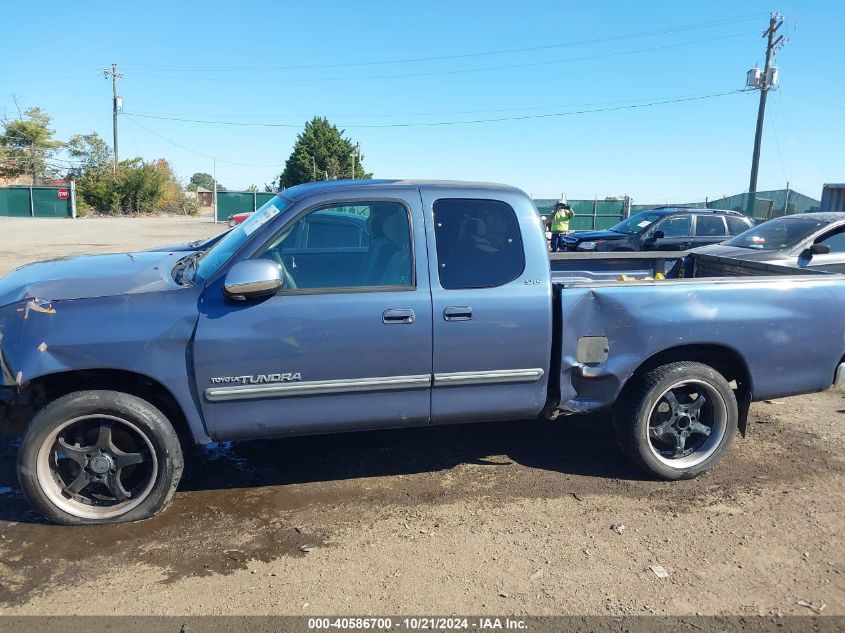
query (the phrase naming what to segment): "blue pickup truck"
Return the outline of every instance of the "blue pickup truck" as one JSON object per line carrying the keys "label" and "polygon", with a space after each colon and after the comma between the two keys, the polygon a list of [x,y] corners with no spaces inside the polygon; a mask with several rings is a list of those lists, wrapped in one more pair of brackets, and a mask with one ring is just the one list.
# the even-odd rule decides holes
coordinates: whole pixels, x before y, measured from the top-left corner
{"label": "blue pickup truck", "polygon": [[307,184],[285,190],[211,246],[185,251],[83,256],[26,265],[0,279],[0,409],[7,420],[24,419],[18,458],[19,482],[28,499],[47,519],[64,524],[121,522],[150,518],[166,505],[181,478],[183,444],[389,428],[534,418],[613,410],[616,435],[628,457],[653,476],[668,479],[692,478],[714,466],[725,455],[753,400],[825,390],[845,382],[845,277],[678,252],[547,255],[542,223],[528,195],[513,187],[473,183],[372,180]]}

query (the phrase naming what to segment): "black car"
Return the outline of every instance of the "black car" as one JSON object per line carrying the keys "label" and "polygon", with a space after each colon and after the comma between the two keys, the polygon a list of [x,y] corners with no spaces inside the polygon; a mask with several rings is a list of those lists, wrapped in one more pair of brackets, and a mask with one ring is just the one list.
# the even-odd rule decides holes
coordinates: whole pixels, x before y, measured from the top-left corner
{"label": "black car", "polygon": [[753,222],[739,212],[724,210],[669,207],[660,207],[638,213],[606,230],[596,231],[580,231],[564,236],[564,247],[566,251],[606,251],[683,250],[718,243],[747,230],[753,226]]}

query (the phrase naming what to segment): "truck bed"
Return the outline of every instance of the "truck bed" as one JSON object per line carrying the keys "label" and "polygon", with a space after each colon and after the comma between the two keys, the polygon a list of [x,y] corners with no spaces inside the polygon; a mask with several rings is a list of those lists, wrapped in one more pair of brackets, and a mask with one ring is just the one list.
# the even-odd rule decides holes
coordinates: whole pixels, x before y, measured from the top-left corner
{"label": "truck bed", "polygon": [[[700,352],[737,368],[747,381],[754,400],[820,391],[830,387],[837,367],[845,358],[845,275],[826,273],[683,252],[551,254],[554,304],[554,333],[551,389],[559,411],[573,413],[610,408],[631,375],[652,359],[683,350],[687,357]],[[666,280],[653,280],[657,272],[664,273]]]}
{"label": "truck bed", "polygon": [[617,282],[620,276],[626,275],[635,279],[652,277],[661,272],[668,280],[679,279],[735,277],[830,275],[826,272],[701,254],[690,251],[647,251],[642,252],[590,253],[550,253],[550,264],[553,283],[559,283],[569,287],[577,285],[588,285],[598,282]]}

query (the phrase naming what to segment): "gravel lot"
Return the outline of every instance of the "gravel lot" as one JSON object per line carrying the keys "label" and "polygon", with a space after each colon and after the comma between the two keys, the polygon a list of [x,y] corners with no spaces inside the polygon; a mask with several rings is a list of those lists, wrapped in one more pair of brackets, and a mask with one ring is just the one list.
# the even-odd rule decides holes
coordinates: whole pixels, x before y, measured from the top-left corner
{"label": "gravel lot", "polygon": [[[20,496],[14,474],[15,438],[0,438],[0,614],[583,614],[845,614],[844,477],[845,393],[831,392],[753,405],[747,439],[738,438],[726,460],[712,473],[692,481],[669,483],[646,480],[629,467],[611,438],[608,418],[599,415],[552,422],[529,421],[244,443],[189,450],[185,477],[169,509],[155,519],[131,525],[70,528],[44,524]],[[30,261],[69,254],[137,249],[200,238],[221,230],[205,218],[42,220],[1,218],[0,223],[0,274]],[[651,568],[660,565],[670,574],[662,579]]]}

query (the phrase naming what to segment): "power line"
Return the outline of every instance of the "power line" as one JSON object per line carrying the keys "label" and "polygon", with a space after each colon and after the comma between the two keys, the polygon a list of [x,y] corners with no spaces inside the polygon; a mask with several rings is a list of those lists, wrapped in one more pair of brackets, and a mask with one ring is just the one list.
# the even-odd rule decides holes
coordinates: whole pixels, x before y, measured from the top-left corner
{"label": "power line", "polygon": [[133,119],[131,114],[123,113],[130,122],[156,137],[168,143],[191,153],[225,163],[239,166],[260,168],[267,167],[278,167],[279,163],[267,164],[251,164],[221,159],[213,155],[198,151],[174,141],[161,135],[153,130],[143,125],[139,122]]}
{"label": "power line", "polygon": [[758,31],[747,31],[738,33],[698,40],[691,40],[670,44],[601,54],[525,63],[471,68],[411,73],[362,76],[344,76],[313,78],[222,77],[198,77],[141,73],[133,73],[133,76],[167,79],[220,82],[251,83],[313,83],[343,81],[355,81],[389,79],[399,79],[467,74],[472,73],[529,68],[559,64],[595,60],[682,47],[728,39],[745,37]]}
{"label": "power line", "polygon": [[[408,127],[425,127],[468,124],[488,123],[523,120],[538,119],[631,109],[713,98],[746,92],[745,90],[733,90],[729,91],[673,98],[642,103],[599,108],[541,114],[453,121],[417,122],[401,123],[345,125],[340,127],[352,129],[362,129]],[[253,122],[213,120],[158,116],[124,112],[123,115],[129,118],[139,117],[143,118],[202,124],[210,124],[249,127],[294,128],[301,128],[301,124]]]}
{"label": "power line", "polygon": [[470,53],[373,61],[275,66],[232,66],[210,67],[161,66],[139,64],[123,64],[127,66],[142,69],[165,70],[176,72],[225,72],[243,70],[292,70],[329,68],[342,68],[441,61],[518,53],[533,52],[631,39],[735,24],[758,19],[764,13],[758,12],[735,17],[719,19],[696,23],[632,33],[589,39],[517,48],[470,52]]}
{"label": "power line", "polygon": [[[390,118],[405,117],[454,116],[472,114],[550,110],[565,108],[578,108],[592,106],[599,106],[634,103],[667,99],[674,99],[698,95],[678,95],[666,97],[646,97],[631,99],[623,99],[537,106],[519,106],[504,108],[480,109],[453,111],[379,113],[361,114],[353,114],[331,113],[324,115],[329,118],[342,120],[349,119]],[[138,110],[132,113],[137,116],[145,115],[149,117],[158,116],[164,117],[169,116],[177,117],[182,116],[216,117],[223,118],[233,117],[248,118],[275,118],[296,120],[309,119],[313,116],[313,112],[308,114],[239,114],[184,112],[150,111]]]}
{"label": "power line", "polygon": [[768,127],[772,132],[774,139],[784,180],[788,182],[790,178],[787,172],[775,124],[771,116],[766,122]]}
{"label": "power line", "polygon": [[784,121],[786,121],[788,127],[798,139],[805,152],[807,155],[815,165],[819,172],[827,182],[829,178],[827,172],[811,150],[809,145],[796,127],[795,127],[787,114],[786,110],[783,106],[783,100],[775,101]]}
{"label": "power line", "polygon": [[824,101],[813,98],[808,97],[790,92],[781,90],[781,94],[785,94],[791,97],[818,104],[839,109],[845,109],[845,105]]}

